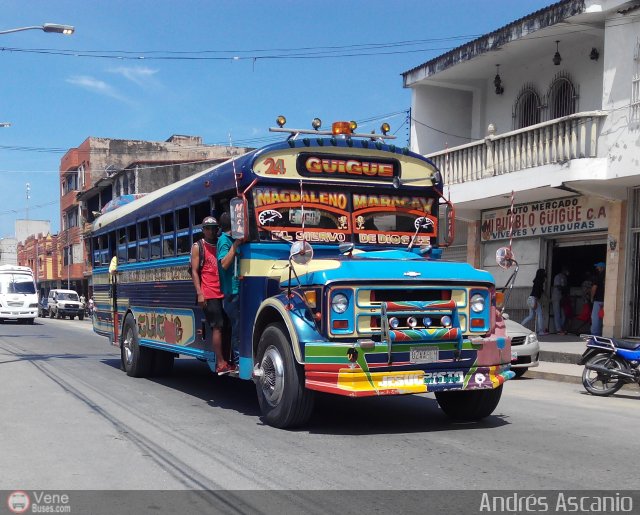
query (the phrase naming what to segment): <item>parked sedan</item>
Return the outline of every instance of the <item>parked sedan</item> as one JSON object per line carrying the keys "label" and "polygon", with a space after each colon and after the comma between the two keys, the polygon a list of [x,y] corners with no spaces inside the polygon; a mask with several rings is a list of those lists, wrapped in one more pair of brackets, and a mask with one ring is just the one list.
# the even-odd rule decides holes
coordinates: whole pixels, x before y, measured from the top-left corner
{"label": "parked sedan", "polygon": [[531,367],[535,367],[539,365],[539,356],[540,348],[538,339],[536,334],[522,325],[507,318],[505,321],[507,333],[511,338],[511,348],[512,356],[511,367],[517,377],[521,377]]}
{"label": "parked sedan", "polygon": [[48,301],[48,297],[44,296],[40,301],[38,304],[38,316],[41,317],[47,317],[49,314]]}

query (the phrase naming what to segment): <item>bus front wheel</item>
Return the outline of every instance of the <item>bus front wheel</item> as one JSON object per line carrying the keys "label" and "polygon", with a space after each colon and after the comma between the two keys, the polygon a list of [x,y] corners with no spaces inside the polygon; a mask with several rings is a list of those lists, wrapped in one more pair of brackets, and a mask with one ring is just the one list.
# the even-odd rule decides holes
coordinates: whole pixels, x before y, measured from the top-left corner
{"label": "bus front wheel", "polygon": [[123,328],[123,332],[121,346],[121,358],[123,367],[128,376],[135,377],[144,377],[149,375],[151,369],[153,356],[153,349],[140,346],[139,341],[136,322],[132,316],[127,316]]}
{"label": "bus front wheel", "polygon": [[492,414],[499,402],[502,392],[502,384],[497,389],[485,389],[461,391],[451,391],[435,392],[436,399],[442,410],[451,418],[457,421],[478,421]]}
{"label": "bus front wheel", "polygon": [[281,323],[268,325],[261,336],[257,351],[257,359],[263,375],[256,380],[257,395],[261,410],[267,423],[273,427],[284,428],[299,426],[305,424],[311,416],[314,398],[313,393],[305,388],[304,381],[304,370],[295,360],[287,330]]}

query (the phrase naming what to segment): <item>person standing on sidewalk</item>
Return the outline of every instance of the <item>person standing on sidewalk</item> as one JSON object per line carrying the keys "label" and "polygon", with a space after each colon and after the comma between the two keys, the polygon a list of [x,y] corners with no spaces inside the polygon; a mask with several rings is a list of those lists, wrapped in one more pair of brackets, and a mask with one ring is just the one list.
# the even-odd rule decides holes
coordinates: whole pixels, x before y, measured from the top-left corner
{"label": "person standing on sidewalk", "polygon": [[[221,333],[224,323],[222,301],[224,296],[220,288],[216,243],[218,226],[218,221],[213,217],[209,216],[204,218],[202,224],[203,240],[194,243],[191,253],[191,275],[196,292],[198,305],[203,309],[207,322],[212,330],[212,343],[216,358],[216,372],[220,375],[235,371],[235,367],[224,359],[222,348],[222,337]],[[201,263],[201,251],[204,255]]]}
{"label": "person standing on sidewalk", "polygon": [[560,272],[554,276],[551,298],[553,309],[555,332],[561,334],[566,334],[565,325],[566,320],[562,304],[563,297],[565,297],[568,284],[568,276],[569,272],[567,266],[563,265]]}
{"label": "person standing on sidewalk", "polygon": [[231,223],[229,213],[225,212],[220,217],[220,226],[221,232],[217,244],[217,254],[220,271],[220,280],[221,290],[224,295],[223,306],[224,311],[229,319],[231,327],[231,339],[232,359],[235,366],[239,365],[239,320],[240,316],[239,307],[239,291],[238,262],[237,258],[239,254],[238,249],[243,242],[241,239],[234,240],[231,236]]}
{"label": "person standing on sidewalk", "polygon": [[544,285],[546,278],[546,270],[542,268],[537,270],[530,295],[527,300],[527,304],[529,308],[529,314],[521,323],[521,325],[525,325],[535,317],[536,319],[536,325],[535,330],[538,335],[544,335],[548,334],[544,328],[544,322],[541,302],[544,289]]}
{"label": "person standing on sidewalk", "polygon": [[596,273],[591,290],[592,313],[591,316],[591,335],[602,336],[603,322],[600,315],[604,305],[605,266],[606,266],[604,262],[599,262],[594,265],[596,269]]}

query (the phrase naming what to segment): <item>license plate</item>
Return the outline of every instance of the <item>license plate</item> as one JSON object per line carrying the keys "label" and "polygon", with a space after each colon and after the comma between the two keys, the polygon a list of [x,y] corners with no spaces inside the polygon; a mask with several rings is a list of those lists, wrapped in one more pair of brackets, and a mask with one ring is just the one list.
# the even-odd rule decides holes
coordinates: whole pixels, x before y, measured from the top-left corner
{"label": "license plate", "polygon": [[410,362],[415,363],[430,363],[435,362],[439,360],[439,350],[431,348],[410,348]]}

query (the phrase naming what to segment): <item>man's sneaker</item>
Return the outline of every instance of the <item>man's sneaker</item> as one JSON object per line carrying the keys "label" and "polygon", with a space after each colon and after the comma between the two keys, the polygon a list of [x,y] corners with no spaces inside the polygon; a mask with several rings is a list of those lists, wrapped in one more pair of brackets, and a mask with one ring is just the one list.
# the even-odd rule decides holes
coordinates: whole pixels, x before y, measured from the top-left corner
{"label": "man's sneaker", "polygon": [[226,362],[222,365],[216,367],[216,371],[218,375],[224,375],[235,371],[236,369],[235,365]]}

